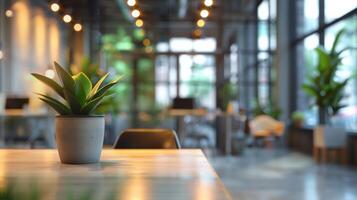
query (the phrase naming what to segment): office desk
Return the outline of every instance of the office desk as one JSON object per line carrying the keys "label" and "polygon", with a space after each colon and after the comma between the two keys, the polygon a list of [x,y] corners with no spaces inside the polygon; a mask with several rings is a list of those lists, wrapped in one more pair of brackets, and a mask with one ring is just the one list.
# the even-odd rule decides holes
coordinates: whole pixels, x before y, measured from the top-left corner
{"label": "office desk", "polygon": [[137,199],[144,200],[148,199],[153,200],[168,199],[172,200],[179,199],[193,199],[218,200],[231,199],[230,195],[225,188],[217,175],[206,159],[201,150],[103,150],[101,160],[99,164],[75,165],[69,165],[61,164],[56,150],[0,150],[0,189],[13,182],[20,186],[14,188],[26,188],[28,184],[32,184],[30,188],[37,187],[41,191],[41,195],[46,197],[46,199],[65,199],[71,194],[79,195],[89,193],[92,199],[108,199],[108,197],[115,196],[116,197],[111,199],[119,199],[132,200]]}
{"label": "office desk", "polygon": [[4,113],[0,113],[0,148],[6,146],[4,142],[5,141],[6,127],[5,129],[6,124],[6,120],[16,120],[20,121],[25,124],[32,133],[35,133],[29,135],[29,142],[30,144],[35,141],[41,135],[39,135],[41,131],[46,130],[42,133],[48,147],[51,148],[55,147],[54,130],[54,123],[55,115],[42,112],[26,112],[20,109],[9,109]]}

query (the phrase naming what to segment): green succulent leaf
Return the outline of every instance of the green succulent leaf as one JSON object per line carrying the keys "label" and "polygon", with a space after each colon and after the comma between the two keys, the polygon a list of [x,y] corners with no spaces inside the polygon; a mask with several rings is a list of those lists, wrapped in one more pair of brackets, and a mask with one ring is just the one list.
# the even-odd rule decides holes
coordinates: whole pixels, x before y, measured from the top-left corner
{"label": "green succulent leaf", "polygon": [[74,93],[75,87],[75,82],[70,74],[62,67],[56,62],[54,62],[55,70],[63,86],[63,88],[71,92],[72,93]]}
{"label": "green succulent leaf", "polygon": [[53,98],[46,95],[41,94],[37,94],[41,96],[40,99],[41,100],[48,104],[50,106],[61,115],[67,115],[71,114],[71,112],[69,108],[66,105],[59,101]]}
{"label": "green succulent leaf", "polygon": [[35,73],[31,73],[32,75],[33,76],[40,81],[52,88],[57,94],[63,98],[65,98],[64,93],[62,88],[58,83],[51,79],[45,76]]}
{"label": "green succulent leaf", "polygon": [[66,98],[66,100],[70,107],[73,113],[76,114],[80,113],[81,108],[81,104],[80,103],[77,99],[71,92],[66,89],[64,89],[64,93]]}
{"label": "green succulent leaf", "polygon": [[94,96],[96,92],[97,92],[101,85],[108,76],[109,75],[108,73],[104,75],[95,85],[91,91],[90,96]]}
{"label": "green succulent leaf", "polygon": [[110,98],[116,94],[107,95],[107,93],[104,94],[90,101],[81,109],[81,113],[85,114],[89,114],[95,111],[95,110],[101,103],[109,98]]}
{"label": "green succulent leaf", "polygon": [[112,87],[118,83],[119,81],[123,76],[121,76],[116,79],[112,81],[98,90],[97,92],[92,95],[90,99],[92,100],[103,95],[105,93]]}
{"label": "green succulent leaf", "polygon": [[85,103],[88,96],[89,96],[92,89],[92,84],[88,77],[83,73],[81,71],[79,74],[75,75],[72,77],[75,82],[75,89],[74,93],[77,100],[82,107]]}
{"label": "green succulent leaf", "polygon": [[[122,78],[122,76],[116,79],[101,87],[108,75],[106,74],[100,78],[93,87],[92,82],[85,73],[86,72],[81,72],[75,75],[71,76],[65,69],[55,62],[54,64],[56,72],[62,84],[61,85],[50,79],[42,75],[34,73],[32,75],[37,79],[42,82],[46,84],[59,94],[67,103],[63,103],[51,97],[46,95],[40,94],[40,99],[46,103],[55,110],[61,115],[89,115],[96,111],[97,108],[105,101],[114,96],[117,92],[109,90]],[[98,67],[93,65],[96,70]]]}

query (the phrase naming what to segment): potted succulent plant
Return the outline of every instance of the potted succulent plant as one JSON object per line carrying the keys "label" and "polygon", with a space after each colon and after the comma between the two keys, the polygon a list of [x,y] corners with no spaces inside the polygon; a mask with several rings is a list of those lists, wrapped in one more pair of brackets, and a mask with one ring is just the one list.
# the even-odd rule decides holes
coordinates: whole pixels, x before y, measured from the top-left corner
{"label": "potted succulent plant", "polygon": [[51,79],[39,74],[31,73],[35,78],[44,83],[54,90],[64,101],[60,101],[44,94],[39,94],[39,98],[60,114],[56,118],[56,139],[59,155],[62,163],[75,164],[82,164],[99,162],[103,144],[104,132],[104,116],[95,115],[96,108],[107,98],[113,93],[108,93],[109,89],[118,83],[120,77],[108,83],[107,85],[101,86],[108,74],[101,77],[97,83],[93,85],[87,76],[81,72],[72,76],[57,63],[55,61],[54,67],[60,81],[60,84]]}

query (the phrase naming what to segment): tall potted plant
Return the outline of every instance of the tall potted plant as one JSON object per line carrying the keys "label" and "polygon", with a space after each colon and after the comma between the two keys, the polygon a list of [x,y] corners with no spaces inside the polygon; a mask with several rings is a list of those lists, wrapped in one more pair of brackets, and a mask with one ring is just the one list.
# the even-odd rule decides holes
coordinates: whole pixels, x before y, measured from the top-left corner
{"label": "tall potted plant", "polygon": [[56,139],[59,155],[62,163],[75,164],[95,163],[99,161],[103,144],[104,132],[104,116],[95,115],[96,108],[98,108],[105,99],[110,98],[109,89],[118,83],[119,78],[103,86],[102,84],[109,74],[104,75],[94,86],[87,76],[82,72],[72,76],[57,63],[55,61],[54,67],[60,81],[60,84],[51,79],[39,74],[33,73],[32,74],[35,78],[44,83],[54,90],[63,100],[62,102],[44,94],[39,94],[39,98],[60,114],[56,118]]}
{"label": "tall potted plant", "polygon": [[[342,60],[341,54],[349,48],[344,48],[341,50],[337,50],[337,46],[341,37],[344,33],[344,28],[337,33],[337,34],[333,43],[332,47],[329,51],[323,47],[317,47],[315,50],[318,56],[318,63],[316,67],[308,77],[308,81],[302,85],[302,89],[310,96],[314,99],[314,102],[318,108],[318,112],[319,126],[315,130],[315,143],[318,139],[319,144],[326,143],[337,143],[332,146],[338,145],[337,146],[341,145],[345,142],[344,138],[337,139],[338,136],[331,136],[332,140],[326,142],[323,136],[327,131],[328,133],[339,132],[341,136],[346,134],[342,134],[343,130],[326,125],[329,121],[330,117],[336,115],[340,109],[346,106],[342,102],[344,89],[351,77],[341,80],[336,79],[336,72],[337,72]],[[331,129],[335,129],[332,132]]]}
{"label": "tall potted plant", "polygon": [[227,82],[223,84],[223,85],[219,92],[219,97],[221,100],[222,109],[228,113],[232,113],[233,111],[233,101],[237,99],[238,97],[238,88],[233,83]]}

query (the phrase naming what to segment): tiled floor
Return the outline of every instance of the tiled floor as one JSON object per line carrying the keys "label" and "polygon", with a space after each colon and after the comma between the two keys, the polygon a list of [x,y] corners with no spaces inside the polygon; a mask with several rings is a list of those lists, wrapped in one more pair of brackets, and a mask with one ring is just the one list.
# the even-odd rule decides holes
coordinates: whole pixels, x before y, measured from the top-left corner
{"label": "tiled floor", "polygon": [[242,156],[231,156],[227,157],[219,156],[210,156],[209,159],[226,186],[230,191],[235,199],[242,200],[338,200],[357,200],[357,169],[332,165],[318,165],[309,157],[302,154],[281,150],[247,149]]}

